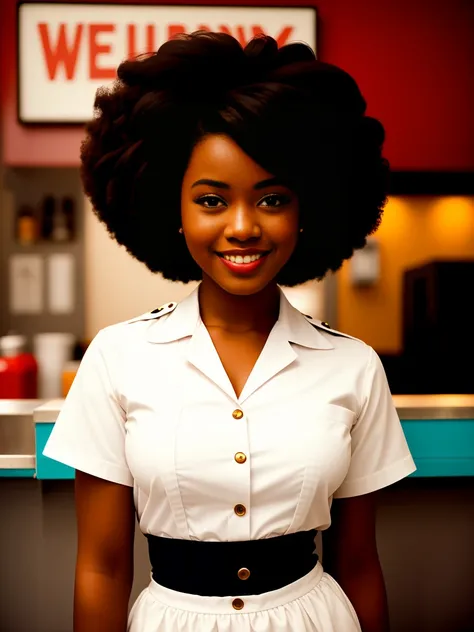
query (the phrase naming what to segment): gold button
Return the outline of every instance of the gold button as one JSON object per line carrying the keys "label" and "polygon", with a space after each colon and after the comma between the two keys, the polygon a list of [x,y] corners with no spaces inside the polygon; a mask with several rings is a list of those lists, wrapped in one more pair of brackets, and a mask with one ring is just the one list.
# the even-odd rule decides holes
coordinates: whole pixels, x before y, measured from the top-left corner
{"label": "gold button", "polygon": [[244,415],[242,411],[243,410],[237,409],[232,413],[233,418],[236,419],[241,419]]}
{"label": "gold button", "polygon": [[238,572],[238,577],[242,580],[246,580],[249,578],[250,574],[250,573],[249,569],[245,568],[241,568]]}
{"label": "gold button", "polygon": [[234,508],[234,512],[239,516],[244,516],[246,513],[246,508],[245,506],[241,504],[237,504]]}
{"label": "gold button", "polygon": [[237,463],[242,464],[246,462],[247,458],[245,454],[241,452],[237,452],[239,453],[236,453],[234,458]]}
{"label": "gold button", "polygon": [[242,599],[238,598],[237,598],[232,601],[232,605],[235,610],[239,610],[243,609],[244,605],[244,601]]}
{"label": "gold button", "polygon": [[323,327],[330,328],[330,326],[327,322],[323,321],[322,323],[321,321],[321,324]]}

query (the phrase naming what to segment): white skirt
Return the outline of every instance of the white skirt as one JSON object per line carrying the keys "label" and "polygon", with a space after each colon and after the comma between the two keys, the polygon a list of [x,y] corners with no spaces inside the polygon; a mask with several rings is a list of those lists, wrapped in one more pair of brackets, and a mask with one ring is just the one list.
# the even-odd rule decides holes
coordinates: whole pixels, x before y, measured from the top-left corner
{"label": "white skirt", "polygon": [[140,594],[129,615],[128,632],[361,632],[357,616],[351,603],[337,582],[329,575],[323,572],[322,564],[318,563],[309,573],[292,583],[276,590],[257,595],[244,595],[239,598],[244,606],[238,611],[231,605],[238,596],[226,597],[209,597],[185,593],[169,589],[152,581]]}

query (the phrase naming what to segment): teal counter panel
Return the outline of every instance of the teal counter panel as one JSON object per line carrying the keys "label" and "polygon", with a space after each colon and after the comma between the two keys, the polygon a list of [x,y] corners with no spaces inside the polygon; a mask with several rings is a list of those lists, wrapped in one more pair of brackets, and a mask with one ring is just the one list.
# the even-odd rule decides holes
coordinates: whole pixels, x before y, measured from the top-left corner
{"label": "teal counter panel", "polygon": [[34,478],[35,474],[35,469],[29,468],[5,468],[0,470],[0,478]]}
{"label": "teal counter panel", "polygon": [[[409,446],[418,469],[412,476],[419,477],[435,477],[474,476],[474,419],[458,420],[402,420],[402,424]],[[41,480],[48,479],[74,479],[74,469],[43,456],[42,452],[54,425],[53,423],[37,423],[35,427],[36,437],[36,448],[37,478]]]}
{"label": "teal counter panel", "polygon": [[412,476],[425,477],[474,476],[474,419],[450,420],[403,420],[402,424],[409,446],[418,469]]}
{"label": "teal counter panel", "polygon": [[43,455],[44,448],[54,426],[54,423],[35,423],[36,449],[36,471],[37,479],[41,480],[56,479],[73,479],[75,475],[75,470],[63,464],[49,458]]}

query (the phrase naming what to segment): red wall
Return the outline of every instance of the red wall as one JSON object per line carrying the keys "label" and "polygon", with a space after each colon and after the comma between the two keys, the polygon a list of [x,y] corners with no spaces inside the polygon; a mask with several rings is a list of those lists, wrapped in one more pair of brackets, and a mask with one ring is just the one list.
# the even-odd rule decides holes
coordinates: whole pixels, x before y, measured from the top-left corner
{"label": "red wall", "polygon": [[[341,66],[356,78],[369,104],[369,113],[380,118],[387,129],[386,154],[394,169],[415,170],[465,171],[474,169],[474,84],[472,80],[472,61],[474,57],[474,2],[470,0],[321,0],[315,2],[300,0],[297,5],[316,6],[318,11],[318,57]],[[65,166],[78,164],[78,150],[83,131],[79,128],[22,127],[16,120],[16,0],[0,0],[1,103],[2,113],[3,159],[8,165],[40,165]],[[259,0],[253,2],[242,0],[241,5],[289,5],[284,2]],[[237,4],[236,0],[222,1],[209,0],[206,4]],[[173,4],[191,4],[187,0]]]}

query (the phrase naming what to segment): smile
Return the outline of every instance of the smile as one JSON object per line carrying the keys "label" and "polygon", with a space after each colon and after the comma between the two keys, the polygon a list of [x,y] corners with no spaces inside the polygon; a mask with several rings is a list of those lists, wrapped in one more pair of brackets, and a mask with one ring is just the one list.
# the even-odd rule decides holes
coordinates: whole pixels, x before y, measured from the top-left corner
{"label": "smile", "polygon": [[218,253],[218,256],[221,262],[231,271],[238,274],[248,274],[252,273],[263,265],[269,252],[261,252],[246,255],[222,254]]}
{"label": "smile", "polygon": [[236,256],[232,255],[222,255],[225,260],[230,261],[234,263],[241,264],[247,264],[256,261],[262,257],[263,253],[258,254],[241,256],[239,255]]}

